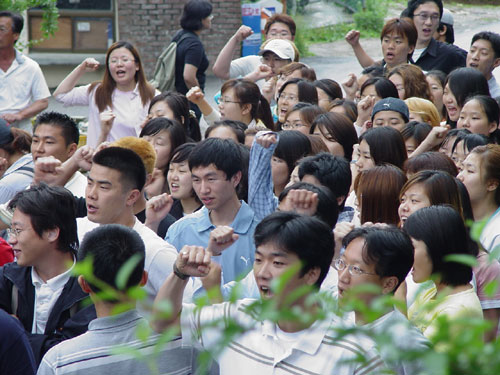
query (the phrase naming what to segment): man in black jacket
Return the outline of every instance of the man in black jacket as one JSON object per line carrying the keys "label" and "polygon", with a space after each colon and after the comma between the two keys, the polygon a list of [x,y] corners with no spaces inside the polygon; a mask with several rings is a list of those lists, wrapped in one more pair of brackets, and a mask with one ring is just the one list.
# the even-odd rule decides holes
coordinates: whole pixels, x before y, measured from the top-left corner
{"label": "man in black jacket", "polygon": [[38,365],[47,350],[63,340],[74,337],[85,332],[90,321],[96,317],[94,306],[85,305],[82,301],[89,296],[80,289],[76,278],[72,276],[71,271],[75,263],[78,243],[74,201],[72,194],[65,189],[43,184],[18,193],[8,205],[13,212],[12,224],[8,230],[10,243],[17,261],[0,268],[0,308],[17,317],[25,328]]}

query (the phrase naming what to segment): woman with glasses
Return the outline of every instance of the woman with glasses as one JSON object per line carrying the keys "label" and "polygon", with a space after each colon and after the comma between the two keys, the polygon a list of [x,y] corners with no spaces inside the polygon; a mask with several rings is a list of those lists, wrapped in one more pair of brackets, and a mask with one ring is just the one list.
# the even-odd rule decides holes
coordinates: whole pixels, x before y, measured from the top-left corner
{"label": "woman with glasses", "polygon": [[225,82],[222,86],[221,91],[221,95],[218,100],[218,111],[211,107],[204,97],[204,95],[200,88],[196,87],[191,89],[186,95],[189,100],[198,106],[203,114],[205,120],[210,126],[218,121],[230,120],[242,122],[250,129],[254,128],[265,129],[274,129],[274,124],[268,101],[261,95],[259,88],[256,84],[245,79],[232,79]]}
{"label": "woman with glasses", "polygon": [[295,130],[301,132],[306,135],[310,134],[311,127],[317,116],[326,113],[323,109],[316,105],[308,103],[298,102],[292,109],[285,118],[285,122],[282,126],[282,130]]}
{"label": "woman with glasses", "polygon": [[293,78],[284,83],[279,91],[278,100],[278,120],[277,124],[279,128],[285,123],[285,119],[287,115],[297,103],[302,102],[318,105],[318,96],[316,88],[313,84],[305,80],[297,78]]}
{"label": "woman with glasses", "polygon": [[56,100],[67,106],[80,105],[89,107],[87,144],[95,148],[100,142],[101,128],[105,125],[110,129],[106,138],[101,140],[112,141],[127,136],[138,136],[141,130],[140,126],[147,116],[149,104],[155,93],[155,89],[147,82],[139,53],[133,45],[125,41],[119,41],[110,46],[106,54],[106,65],[103,80],[87,85],[75,87],[82,76],[87,72],[97,71],[100,62],[92,58],[87,58],[70,73],[59,85],[53,94]]}

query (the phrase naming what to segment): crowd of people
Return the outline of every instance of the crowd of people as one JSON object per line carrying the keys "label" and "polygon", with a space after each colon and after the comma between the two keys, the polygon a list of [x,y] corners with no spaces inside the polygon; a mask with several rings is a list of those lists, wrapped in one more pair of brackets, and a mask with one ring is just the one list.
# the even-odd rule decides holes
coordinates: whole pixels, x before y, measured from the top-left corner
{"label": "crowd of people", "polygon": [[[452,339],[467,329],[453,321],[486,322],[483,341],[496,341],[500,316],[500,288],[491,288],[500,281],[500,88],[492,72],[500,63],[500,35],[487,31],[473,35],[468,52],[453,45],[453,17],[440,0],[410,0],[400,17],[388,19],[380,33],[383,60],[375,61],[361,47],[359,31],[351,30],[345,38],[363,69],[361,76],[345,71],[345,82],[317,78],[314,68],[302,63],[293,39],[299,31],[290,15],[276,14],[267,20],[259,54],[233,59],[235,51],[253,30],[242,25],[221,49],[212,72],[223,81],[214,108],[203,92],[209,63],[199,34],[211,28],[213,4],[206,0],[188,0],[175,35],[175,90],[160,92],[147,80],[138,49],[128,41],[116,41],[106,53],[103,81],[77,86],[84,73],[98,70],[99,62],[89,56],[57,86],[52,96],[66,106],[88,106],[87,145],[78,148],[79,127],[67,114],[46,110],[50,94],[40,67],[14,47],[23,27],[23,17],[9,11],[0,11],[0,228],[4,234],[0,244],[0,374],[195,374],[200,350],[208,350],[215,361],[207,371],[212,374],[380,374],[429,374],[421,357],[430,351],[445,352],[448,347],[439,339],[444,321]],[[365,307],[390,296],[389,303],[372,311]],[[472,222],[481,224],[478,238],[472,237]],[[271,301],[274,313],[264,309]],[[202,116],[208,127],[199,127]]]}

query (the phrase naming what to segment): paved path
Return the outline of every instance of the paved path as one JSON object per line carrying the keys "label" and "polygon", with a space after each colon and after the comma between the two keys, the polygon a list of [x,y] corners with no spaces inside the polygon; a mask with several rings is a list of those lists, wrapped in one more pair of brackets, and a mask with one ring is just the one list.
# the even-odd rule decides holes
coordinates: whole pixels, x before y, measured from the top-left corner
{"label": "paved path", "polygon": [[[308,64],[316,70],[318,78],[330,78],[342,83],[348,73],[353,72],[357,74],[362,70],[349,47],[345,41],[336,41],[338,42],[313,45],[310,49],[322,55],[302,59],[302,61]],[[465,8],[457,5],[453,10],[455,19],[455,34],[456,40],[455,44],[464,49],[468,50],[472,36],[479,31],[491,31],[500,33],[500,22],[494,20],[500,18],[500,7],[490,8],[481,7],[473,11],[469,8]],[[51,97],[49,109],[63,112],[76,116],[87,116],[87,107],[74,107],[64,108]],[[207,97],[215,104],[212,99],[215,94],[219,91],[222,81],[213,76],[207,76],[206,89]],[[380,42],[376,39],[366,39],[361,41],[373,58],[381,57]],[[500,67],[495,72],[496,77],[500,82]],[[392,11],[397,14],[400,9],[396,9]]]}

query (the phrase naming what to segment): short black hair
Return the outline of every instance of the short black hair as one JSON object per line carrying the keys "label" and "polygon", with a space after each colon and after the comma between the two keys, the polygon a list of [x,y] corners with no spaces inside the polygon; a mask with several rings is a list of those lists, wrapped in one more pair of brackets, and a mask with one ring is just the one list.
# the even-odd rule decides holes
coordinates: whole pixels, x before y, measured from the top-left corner
{"label": "short black hair", "polygon": [[402,135],[405,141],[411,138],[414,138],[417,144],[420,145],[424,139],[425,139],[432,129],[431,125],[425,122],[413,121],[409,121],[404,127],[401,131],[401,135]]}
{"label": "short black hair", "polygon": [[209,138],[211,132],[215,129],[219,127],[226,127],[230,129],[234,134],[236,138],[240,144],[245,144],[245,132],[247,129],[247,125],[240,121],[230,120],[223,120],[221,121],[216,121],[206,129],[205,134],[205,138]]}
{"label": "short black hair", "polygon": [[359,139],[360,144],[364,139],[368,144],[370,148],[370,153],[376,165],[387,163],[392,164],[402,169],[405,161],[408,159],[405,143],[403,137],[399,131],[391,127],[383,126],[384,127],[371,128],[362,134]]}
{"label": "short black hair", "polygon": [[65,140],[67,146],[74,143],[77,144],[79,143],[79,130],[78,126],[74,120],[69,116],[65,114],[57,112],[50,111],[39,114],[36,118],[36,121],[33,127],[33,133],[35,133],[38,126],[43,125],[48,125],[60,128],[62,135]]}
{"label": "short black hair", "polygon": [[279,134],[279,140],[274,152],[274,156],[283,160],[287,163],[289,177],[291,174],[297,161],[301,159],[302,157],[310,155],[312,151],[311,143],[308,137],[304,134],[296,130],[280,131]]}
{"label": "short black hair", "polygon": [[362,70],[361,75],[367,75],[371,77],[371,78],[378,77],[383,77],[384,75],[384,69],[381,65],[377,64],[373,64],[373,65],[367,67]]}
{"label": "short black hair", "polygon": [[191,171],[195,168],[200,167],[206,167],[212,164],[219,170],[223,171],[226,175],[226,179],[228,180],[234,176],[237,172],[242,172],[243,168],[243,162],[240,147],[233,141],[228,139],[208,138],[198,144],[192,151],[189,157],[189,167]]}
{"label": "short black hair", "polygon": [[320,287],[329,270],[334,254],[334,238],[331,228],[324,222],[314,217],[306,216],[291,212],[274,212],[262,220],[257,226],[254,233],[254,237],[255,245],[257,249],[264,244],[273,244],[282,250],[296,255],[302,263],[302,267],[299,276],[302,277],[310,270],[317,267],[321,270],[320,275],[314,286]]}
{"label": "short black hair", "polygon": [[31,224],[36,234],[41,238],[44,231],[59,228],[58,245],[58,250],[64,253],[71,252],[76,253],[79,244],[77,232],[76,215],[76,210],[74,196],[67,189],[60,187],[52,187],[42,183],[25,190],[18,192],[8,204],[8,208],[11,210],[17,209],[24,214],[30,217]]}
{"label": "short black hair", "polygon": [[171,163],[180,163],[188,160],[190,155],[192,151],[196,146],[197,144],[193,142],[187,142],[189,143],[185,143],[174,149],[172,156]]}
{"label": "short black hair", "polygon": [[375,78],[370,78],[363,83],[360,89],[361,95],[365,89],[369,86],[374,85],[376,93],[379,97],[383,99],[388,97],[399,98],[397,89],[393,82],[388,79],[389,78],[383,77],[373,77]]}
{"label": "short black hair", "polygon": [[414,239],[424,242],[427,248],[427,252],[432,262],[432,273],[440,275],[442,283],[452,286],[456,286],[468,284],[472,278],[472,269],[469,265],[459,262],[445,260],[445,256],[453,254],[477,255],[477,249],[471,245],[471,240],[462,218],[458,212],[450,206],[438,205],[419,209],[416,212],[409,216],[404,225],[404,230]]}
{"label": "short black hair", "polygon": [[[139,234],[134,230],[125,226],[117,224],[106,224],[96,228],[86,234],[80,246],[79,257],[81,261],[91,256],[93,268],[93,276],[99,280],[104,282],[109,286],[118,290],[125,290],[133,286],[139,285],[141,281],[143,273],[145,260],[145,246],[143,241]],[[124,289],[119,288],[116,281],[118,273],[123,266],[137,253],[139,259],[130,273]],[[98,293],[101,289],[93,284],[89,283],[94,292]]]}
{"label": "short black hair", "polygon": [[173,150],[182,144],[187,142],[187,138],[185,130],[180,123],[176,120],[169,119],[165,117],[159,117],[150,120],[146,123],[139,136],[141,138],[145,136],[153,136],[163,131],[167,131],[169,135],[171,144],[171,150]]}
{"label": "short black hair", "polygon": [[484,75],[478,70],[474,68],[462,67],[454,70],[448,75],[445,84],[448,84],[451,92],[456,98],[457,104],[461,109],[464,105],[468,96],[483,95],[490,96],[488,82]]}
{"label": "short black hair", "polygon": [[343,97],[342,90],[339,84],[335,81],[331,79],[326,78],[324,79],[317,80],[313,82],[314,86],[322,90],[329,96],[330,100],[338,99],[342,99]]}
{"label": "short black hair", "polygon": [[500,56],[500,34],[489,31],[481,31],[483,32],[476,33],[473,37],[471,43],[471,45],[478,40],[484,40],[489,41],[491,45],[494,52],[495,58],[499,58]]}
{"label": "short black hair", "polygon": [[414,263],[414,249],[410,237],[403,231],[393,226],[387,226],[381,227],[373,226],[355,228],[344,237],[343,244],[345,249],[354,239],[362,237],[364,241],[362,257],[367,264],[375,264],[375,271],[378,276],[383,277],[395,276],[398,280],[398,285],[394,290],[404,281]]}
{"label": "short black hair", "polygon": [[112,169],[117,170],[121,176],[120,180],[123,185],[122,188],[129,189],[137,189],[141,192],[146,182],[146,170],[143,162],[139,155],[132,150],[120,147],[108,147],[95,154],[93,158],[93,163]]}
{"label": "short black hair", "polygon": [[443,13],[443,2],[440,0],[409,0],[407,4],[407,9],[406,7],[407,15],[408,17],[413,18],[415,10],[421,5],[427,3],[431,2],[436,4],[438,6],[440,18],[442,17]]}
{"label": "short black hair", "polygon": [[441,32],[445,26],[446,28],[445,39],[446,43],[450,44],[454,44],[455,38],[454,33],[454,29],[453,25],[442,22],[440,22],[438,29],[439,32]]}
{"label": "short black hair", "polygon": [[185,5],[183,11],[180,21],[180,24],[183,29],[191,31],[197,31],[202,29],[202,20],[207,17],[211,14],[213,9],[212,5],[209,1],[203,0],[189,0]]}
{"label": "short black hair", "polygon": [[13,33],[20,34],[23,28],[24,24],[24,20],[22,16],[20,14],[8,11],[0,11],[0,17],[6,17],[11,18],[12,22],[12,29]]}
{"label": "short black hair", "polygon": [[[312,156],[306,157],[299,162],[299,177],[301,181],[305,175],[309,175],[313,176],[324,186],[330,189],[337,198],[343,196],[347,198],[352,181],[352,176],[349,162],[344,157],[336,156],[326,152],[322,152]],[[345,199],[339,207],[340,210],[344,209]]]}
{"label": "short black hair", "polygon": [[304,182],[298,182],[285,188],[279,196],[280,203],[288,194],[291,190],[298,189],[302,189],[310,191],[318,195],[318,205],[316,213],[313,215],[327,224],[333,229],[338,221],[339,209],[336,198],[332,191],[326,187],[322,186],[318,186]]}
{"label": "short black hair", "polygon": [[279,91],[278,97],[280,96],[286,87],[290,84],[296,84],[298,88],[298,101],[300,102],[309,103],[313,104],[318,105],[318,96],[316,88],[312,83],[304,79],[300,78],[291,78],[283,84]]}

